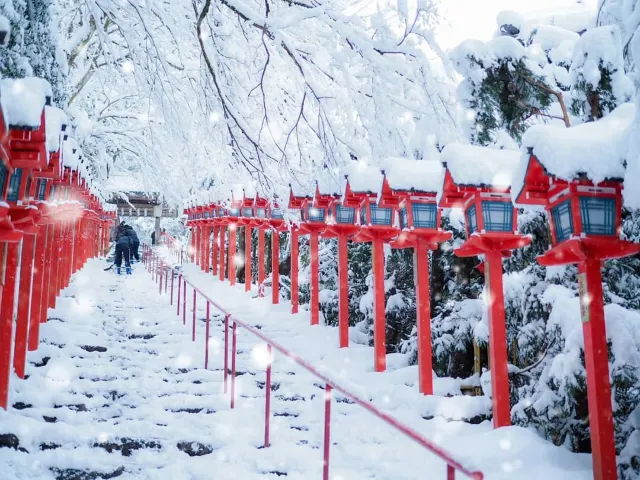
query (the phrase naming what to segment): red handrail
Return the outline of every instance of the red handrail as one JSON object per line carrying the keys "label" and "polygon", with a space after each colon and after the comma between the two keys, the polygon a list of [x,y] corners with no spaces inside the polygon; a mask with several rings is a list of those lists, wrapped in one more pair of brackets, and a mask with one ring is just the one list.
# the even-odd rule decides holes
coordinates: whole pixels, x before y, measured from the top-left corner
{"label": "red handrail", "polygon": [[[183,324],[186,324],[186,289],[187,283],[193,290],[193,313],[192,340],[195,341],[196,312],[196,292],[207,302],[206,315],[205,369],[209,362],[208,349],[210,309],[211,304],[225,316],[224,341],[225,345],[224,364],[224,392],[227,392],[229,328],[229,322],[232,322],[231,396],[230,401],[231,408],[235,408],[235,376],[237,327],[240,326],[267,344],[268,358],[266,377],[265,439],[264,446],[269,447],[269,431],[271,376],[271,349],[273,348],[293,361],[325,383],[325,423],[323,480],[329,480],[330,420],[330,408],[332,396],[332,390],[336,390],[375,416],[402,433],[443,460],[447,465],[447,480],[454,480],[456,470],[475,480],[482,480],[484,477],[482,473],[466,467],[441,448],[416,431],[375,407],[372,403],[361,398],[322,373],[306,361],[262,333],[236,317],[216,302],[212,300],[201,290],[186,279],[183,274],[176,272],[174,268],[159,261],[160,269],[167,268],[166,276],[171,272],[172,278],[178,274],[178,317],[181,292],[180,286],[183,281],[182,295],[183,303]],[[159,255],[146,244],[143,259],[149,264],[158,266]],[[172,280],[171,303],[173,305],[173,282]],[[162,274],[155,276],[162,283]]]}

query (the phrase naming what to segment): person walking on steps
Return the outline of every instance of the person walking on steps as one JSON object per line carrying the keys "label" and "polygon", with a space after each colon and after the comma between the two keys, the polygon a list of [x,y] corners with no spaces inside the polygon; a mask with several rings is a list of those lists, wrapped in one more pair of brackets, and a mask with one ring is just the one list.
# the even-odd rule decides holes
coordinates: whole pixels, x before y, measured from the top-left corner
{"label": "person walking on steps", "polygon": [[116,238],[115,259],[116,272],[119,276],[121,273],[121,268],[123,257],[125,262],[125,269],[127,274],[131,276],[132,272],[130,262],[131,249],[133,244],[132,238],[128,234],[128,232],[122,223],[118,229],[118,233]]}
{"label": "person walking on steps", "polygon": [[155,245],[156,243],[155,232],[154,230],[151,234],[151,237],[152,245]]}
{"label": "person walking on steps", "polygon": [[135,231],[131,225],[125,224],[124,228],[128,235],[131,239],[132,243],[131,248],[131,259],[135,258],[136,263],[140,261],[138,249],[140,244],[139,239]]}

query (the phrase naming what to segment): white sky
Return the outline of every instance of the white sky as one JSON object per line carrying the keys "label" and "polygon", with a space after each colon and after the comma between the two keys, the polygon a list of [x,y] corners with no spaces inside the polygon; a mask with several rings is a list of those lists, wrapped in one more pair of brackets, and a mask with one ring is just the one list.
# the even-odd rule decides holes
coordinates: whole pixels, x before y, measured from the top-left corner
{"label": "white sky", "polygon": [[436,37],[443,49],[447,50],[454,47],[464,40],[471,38],[482,40],[489,40],[492,36],[497,27],[496,16],[501,10],[510,10],[525,13],[536,12],[542,10],[553,10],[580,3],[595,8],[598,0],[452,0],[440,0],[440,11],[443,18],[442,24],[439,28]]}

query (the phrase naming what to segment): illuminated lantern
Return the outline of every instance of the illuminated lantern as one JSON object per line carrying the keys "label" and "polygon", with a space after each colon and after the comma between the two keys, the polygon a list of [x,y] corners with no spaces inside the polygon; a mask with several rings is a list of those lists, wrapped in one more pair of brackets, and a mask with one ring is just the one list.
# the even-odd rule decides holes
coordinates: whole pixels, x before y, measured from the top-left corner
{"label": "illuminated lantern", "polygon": [[529,245],[531,238],[517,232],[517,210],[512,203],[510,193],[511,176],[519,163],[520,152],[468,145],[450,144],[443,149],[441,157],[446,170],[443,185],[440,208],[464,208],[467,233],[467,240],[453,252],[462,257],[485,255],[485,284],[489,301],[489,350],[492,385],[493,423],[496,428],[511,425],[504,300],[502,258],[511,254],[511,250]]}
{"label": "illuminated lantern", "polygon": [[409,160],[401,157],[387,160],[379,197],[379,206],[393,209],[397,214],[397,219],[400,230],[398,235],[391,243],[392,248],[414,248],[414,274],[416,291],[419,382],[420,393],[433,394],[433,372],[431,331],[430,278],[428,250],[437,250],[438,244],[451,238],[451,233],[441,230],[441,213],[437,203],[437,194],[443,183],[444,171],[440,162]]}
{"label": "illuminated lantern", "polygon": [[640,245],[621,239],[622,227],[621,217],[623,180],[625,173],[625,161],[616,148],[625,132],[633,115],[633,108],[628,105],[618,109],[602,120],[565,129],[542,126],[533,127],[523,138],[523,144],[528,150],[528,154],[522,157],[520,168],[514,178],[513,196],[517,204],[542,206],[546,209],[551,232],[552,248],[537,259],[542,266],[577,264],[586,371],[594,479],[601,480],[617,478],[616,457],[607,339],[604,312],[601,266],[604,261],[636,254],[640,251]]}
{"label": "illuminated lantern", "polygon": [[[299,234],[310,234],[310,260],[311,266],[310,307],[311,325],[319,325],[319,236],[326,228],[325,217],[326,219],[326,206],[315,207],[313,203],[313,197],[297,189],[290,185],[289,209],[295,209],[300,211],[300,219]],[[296,287],[296,300],[294,305],[297,306],[297,284]],[[292,273],[292,278],[297,276],[297,271]]]}
{"label": "illuminated lantern", "polygon": [[353,241],[372,242],[372,258],[374,289],[374,367],[376,372],[386,371],[386,329],[384,280],[385,274],[384,243],[388,242],[397,236],[400,230],[394,225],[393,208],[378,206],[377,201],[378,192],[381,182],[381,168],[368,165],[362,161],[356,161],[349,164],[345,170],[345,182],[342,206],[356,208],[358,215],[358,223],[360,228]]}

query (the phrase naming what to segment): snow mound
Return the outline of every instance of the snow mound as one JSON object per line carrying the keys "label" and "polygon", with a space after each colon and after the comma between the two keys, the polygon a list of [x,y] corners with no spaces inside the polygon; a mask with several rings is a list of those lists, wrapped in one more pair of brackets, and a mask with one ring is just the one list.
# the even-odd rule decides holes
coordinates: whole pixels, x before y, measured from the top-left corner
{"label": "snow mound", "polygon": [[345,179],[349,183],[351,190],[355,193],[377,193],[380,187],[382,179],[381,168],[377,166],[373,166],[362,160],[350,162],[344,169]]}
{"label": "snow mound", "polygon": [[572,31],[551,25],[540,25],[532,34],[531,43],[536,43],[545,51],[549,51],[565,43],[570,46],[573,47],[580,38],[580,35]]}
{"label": "snow mound", "polygon": [[442,151],[442,162],[451,174],[455,183],[459,185],[510,187],[514,170],[518,167],[520,160],[520,152],[513,150],[502,150],[488,147],[460,144],[449,144]]}
{"label": "snow mound", "polygon": [[60,109],[55,107],[47,106],[45,108],[45,118],[46,146],[48,152],[57,152],[60,148],[61,131],[63,126],[68,124],[68,119],[65,113]]}
{"label": "snow mound", "polygon": [[47,97],[51,97],[51,85],[45,80],[34,77],[28,77],[21,79],[4,79],[0,80],[0,104],[4,113],[7,124],[12,127],[22,127],[36,129],[40,127],[42,111],[46,103]]}
{"label": "snow mound", "polygon": [[623,178],[625,173],[624,165],[627,148],[628,131],[635,114],[634,104],[628,103],[620,106],[609,115],[598,121],[581,124],[570,128],[548,125],[535,125],[524,134],[522,145],[524,150],[518,170],[514,176],[512,195],[517,196],[522,189],[529,158],[529,148],[551,176],[566,180],[574,179],[578,174],[584,174],[596,184],[610,178]]}
{"label": "snow mound", "polygon": [[385,176],[390,187],[394,190],[414,191],[426,193],[436,193],[441,189],[444,178],[444,170],[440,162],[431,160],[412,160],[405,158],[390,158],[385,162],[384,171]]}

